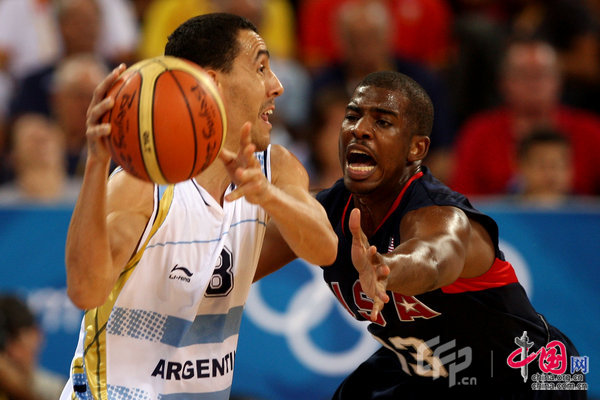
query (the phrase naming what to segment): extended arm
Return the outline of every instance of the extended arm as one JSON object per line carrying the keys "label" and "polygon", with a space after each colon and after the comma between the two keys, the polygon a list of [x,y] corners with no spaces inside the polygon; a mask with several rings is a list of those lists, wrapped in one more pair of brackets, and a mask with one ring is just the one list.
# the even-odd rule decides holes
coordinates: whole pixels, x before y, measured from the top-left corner
{"label": "extended arm", "polygon": [[442,207],[432,206],[410,212],[403,218],[400,228],[401,243],[391,252],[386,254],[377,253],[375,248],[370,246],[360,227],[360,211],[356,209],[352,211],[350,225],[353,236],[352,260],[359,273],[362,287],[366,294],[375,299],[374,314],[382,307],[381,301],[385,301],[385,289],[406,295],[418,295],[450,284],[460,277],[470,277],[482,274],[492,265],[494,254],[491,242],[480,225],[472,223],[462,211],[453,207]]}
{"label": "extended arm", "polygon": [[[268,182],[260,170],[258,162],[253,156],[254,147],[249,141],[248,130],[242,132],[242,146],[238,156],[223,150],[221,156],[237,188],[226,198],[230,201],[243,196],[252,203],[261,205],[269,215],[277,230],[296,256],[316,265],[329,265],[335,260],[337,249],[337,238],[328,220],[325,210],[308,191],[308,174],[300,162],[288,151],[281,146],[273,145],[271,155],[272,184]],[[270,246],[271,235],[265,235],[265,247]],[[272,247],[275,252],[279,249]]]}
{"label": "extended arm", "polygon": [[152,184],[140,181],[123,172],[118,174],[108,183],[108,173],[110,162],[110,155],[107,145],[106,137],[110,132],[109,126],[98,123],[99,118],[112,107],[114,100],[110,98],[103,99],[106,92],[122,71],[123,67],[115,69],[97,88],[88,110],[87,129],[88,154],[81,190],[73,212],[67,236],[65,253],[66,257],[67,293],[75,305],[83,309],[93,308],[104,303],[122,270],[132,254],[152,211]]}

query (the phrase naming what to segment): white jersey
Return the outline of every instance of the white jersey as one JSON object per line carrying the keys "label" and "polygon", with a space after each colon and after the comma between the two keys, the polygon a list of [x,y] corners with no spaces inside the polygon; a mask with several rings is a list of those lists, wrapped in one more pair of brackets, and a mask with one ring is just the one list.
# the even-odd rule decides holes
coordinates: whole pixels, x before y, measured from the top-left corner
{"label": "white jersey", "polygon": [[[187,399],[229,399],[242,312],[254,275],[266,229],[267,213],[259,206],[251,204],[242,198],[232,202],[224,202],[223,208],[194,179],[165,187],[155,186],[155,211],[141,239],[138,251],[128,264],[104,305],[85,313],[76,354],[71,366],[71,375],[60,400],[73,399],[119,400],[124,399],[172,400]],[[270,148],[263,152],[255,153],[270,181]]]}

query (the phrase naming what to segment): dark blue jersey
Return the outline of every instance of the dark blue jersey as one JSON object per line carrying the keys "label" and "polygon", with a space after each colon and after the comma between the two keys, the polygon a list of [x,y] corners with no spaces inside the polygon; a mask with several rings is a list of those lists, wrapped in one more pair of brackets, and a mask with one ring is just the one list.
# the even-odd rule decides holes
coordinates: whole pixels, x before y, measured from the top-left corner
{"label": "dark blue jersey", "polygon": [[[487,231],[494,245],[496,259],[489,271],[478,277],[467,279],[461,277],[450,285],[416,296],[407,296],[389,291],[390,300],[384,307],[377,321],[368,325],[368,330],[387,348],[374,356],[378,366],[385,365],[381,360],[382,353],[388,356],[387,362],[396,363],[396,370],[387,379],[390,386],[377,389],[379,394],[393,389],[395,385],[425,384],[430,388],[446,388],[474,382],[479,389],[488,385],[500,388],[516,387],[520,391],[531,387],[533,374],[543,372],[538,367],[540,357],[528,363],[527,371],[515,367],[522,354],[512,357],[513,367],[507,362],[512,353],[519,349],[515,338],[523,338],[529,345],[528,354],[545,347],[554,340],[559,340],[565,346],[559,356],[576,355],[576,351],[568,339],[536,313],[510,265],[498,247],[498,226],[492,218],[475,209],[465,196],[453,191],[433,177],[425,167],[421,172],[411,178],[397,198],[383,221],[368,241],[383,254],[391,251],[401,242],[400,222],[408,212],[430,206],[450,206],[459,208],[471,219],[481,224]],[[332,265],[323,268],[324,279],[344,307],[358,320],[368,320],[373,302],[361,290],[358,274],[351,262],[352,235],[348,226],[349,215],[353,207],[352,196],[340,179],[329,189],[321,192],[316,196],[326,210],[330,221],[339,238],[337,259]],[[377,372],[378,376],[389,376],[390,365],[385,370]],[[368,375],[362,377],[363,386],[369,386],[366,381],[376,379]],[[372,365],[362,371],[373,371]],[[351,391],[361,390],[354,386]]]}

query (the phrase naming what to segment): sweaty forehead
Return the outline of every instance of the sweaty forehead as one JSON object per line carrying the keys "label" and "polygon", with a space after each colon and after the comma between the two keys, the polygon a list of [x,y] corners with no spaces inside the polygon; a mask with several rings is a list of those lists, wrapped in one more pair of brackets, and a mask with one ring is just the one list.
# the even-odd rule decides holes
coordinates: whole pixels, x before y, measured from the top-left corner
{"label": "sweaty forehead", "polygon": [[357,106],[361,108],[372,108],[388,110],[391,112],[400,113],[403,103],[403,96],[399,91],[382,88],[375,86],[361,86],[356,89],[349,103],[351,105]]}
{"label": "sweaty forehead", "polygon": [[264,39],[260,35],[253,31],[249,30],[241,30],[238,35],[238,40],[240,47],[240,55],[248,56],[255,59],[259,52],[263,52],[268,51]]}

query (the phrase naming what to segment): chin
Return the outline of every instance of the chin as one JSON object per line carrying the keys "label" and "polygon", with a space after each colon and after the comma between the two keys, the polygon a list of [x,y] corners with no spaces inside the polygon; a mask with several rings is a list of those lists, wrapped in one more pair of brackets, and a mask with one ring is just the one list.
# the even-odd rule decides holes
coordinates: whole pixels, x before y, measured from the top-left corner
{"label": "chin", "polygon": [[358,195],[371,193],[376,186],[376,185],[372,184],[368,179],[362,180],[355,180],[351,178],[345,174],[343,180],[345,187],[351,192]]}

